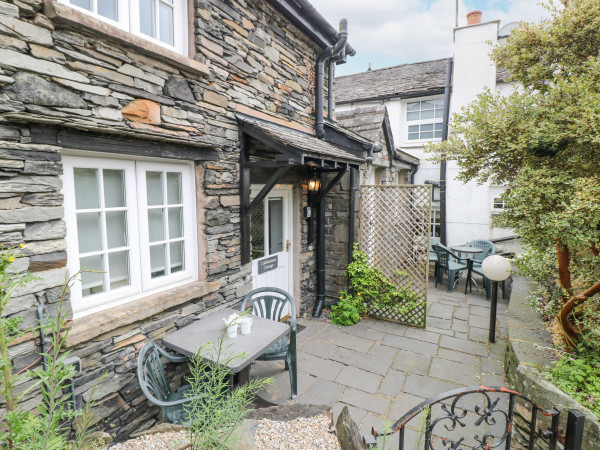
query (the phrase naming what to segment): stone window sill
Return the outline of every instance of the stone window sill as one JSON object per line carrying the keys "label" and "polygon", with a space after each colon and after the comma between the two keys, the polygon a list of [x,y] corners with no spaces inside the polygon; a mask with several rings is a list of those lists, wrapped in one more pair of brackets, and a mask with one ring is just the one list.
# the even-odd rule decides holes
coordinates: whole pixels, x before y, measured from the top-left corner
{"label": "stone window sill", "polygon": [[157,314],[217,291],[220,287],[220,281],[206,282],[196,281],[155,294],[115,307],[76,319],[72,323],[66,341],[66,347],[72,347],[123,326],[147,319]]}
{"label": "stone window sill", "polygon": [[55,22],[79,28],[84,28],[92,32],[100,34],[105,38],[117,41],[127,46],[132,47],[152,57],[166,62],[187,71],[204,76],[210,75],[210,70],[206,65],[193,59],[184,56],[174,51],[168,49],[135,35],[121,29],[68,6],[51,0],[44,0],[43,12],[48,18]]}

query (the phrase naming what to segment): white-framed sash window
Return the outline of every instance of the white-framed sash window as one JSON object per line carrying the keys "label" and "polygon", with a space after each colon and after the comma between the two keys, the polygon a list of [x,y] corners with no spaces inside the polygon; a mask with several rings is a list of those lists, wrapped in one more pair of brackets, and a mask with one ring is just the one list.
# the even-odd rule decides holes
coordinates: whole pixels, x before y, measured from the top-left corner
{"label": "white-framed sash window", "polygon": [[62,3],[67,4],[79,10],[134,34],[145,38],[155,43],[173,50],[185,55],[187,51],[187,0],[58,0]]}
{"label": "white-framed sash window", "polygon": [[405,128],[405,139],[407,143],[414,143],[441,139],[443,122],[444,101],[443,96],[439,98],[431,98],[406,101]]}
{"label": "white-framed sash window", "polygon": [[73,156],[64,156],[64,176],[65,214],[67,225],[68,268],[71,274],[81,271],[80,276],[71,289],[71,299],[75,318],[97,311],[122,304],[168,287],[197,279],[197,262],[193,168],[191,164],[137,161]]}

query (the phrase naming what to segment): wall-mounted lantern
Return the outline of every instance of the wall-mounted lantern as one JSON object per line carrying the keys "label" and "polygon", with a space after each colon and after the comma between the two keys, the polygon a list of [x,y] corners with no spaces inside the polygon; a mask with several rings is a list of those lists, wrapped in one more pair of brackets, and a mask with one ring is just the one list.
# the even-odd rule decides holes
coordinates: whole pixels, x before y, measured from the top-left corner
{"label": "wall-mounted lantern", "polygon": [[316,195],[319,191],[321,187],[321,183],[320,179],[315,176],[311,178],[310,178],[308,182],[308,190],[309,194],[314,195]]}

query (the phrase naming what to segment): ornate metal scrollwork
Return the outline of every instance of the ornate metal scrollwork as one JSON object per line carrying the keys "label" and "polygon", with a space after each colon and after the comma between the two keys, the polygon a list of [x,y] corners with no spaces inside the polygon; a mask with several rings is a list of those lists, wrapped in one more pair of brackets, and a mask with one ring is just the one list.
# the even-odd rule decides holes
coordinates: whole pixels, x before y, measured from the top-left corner
{"label": "ornate metal scrollwork", "polygon": [[[516,397],[529,404],[536,410],[540,411],[543,415],[552,417],[553,427],[558,427],[558,410],[544,410],[522,394],[506,388],[480,386],[450,391],[427,400],[414,408],[397,421],[392,427],[392,431],[380,434],[373,430],[373,437],[388,435],[400,431],[400,450],[404,449],[405,426],[413,419],[421,413],[426,413],[426,419],[419,429],[419,433],[424,435],[424,450],[434,450],[434,444],[437,443],[450,450],[486,450],[502,447],[510,448],[513,428],[513,415]],[[477,394],[482,399],[471,406],[463,404],[465,398],[473,399]],[[457,432],[462,430],[464,436],[448,436],[448,432]],[[438,414],[432,417],[432,407],[439,405]],[[508,400],[507,407],[501,407],[501,401],[503,397]]]}

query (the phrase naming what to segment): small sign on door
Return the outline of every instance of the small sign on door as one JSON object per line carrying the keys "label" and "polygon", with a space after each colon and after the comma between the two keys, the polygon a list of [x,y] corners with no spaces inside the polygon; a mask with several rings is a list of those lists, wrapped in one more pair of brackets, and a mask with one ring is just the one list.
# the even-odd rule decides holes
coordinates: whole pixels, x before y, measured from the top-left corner
{"label": "small sign on door", "polygon": [[278,268],[278,257],[279,256],[275,255],[274,256],[268,257],[258,261],[258,273],[259,275],[273,270],[277,268]]}

